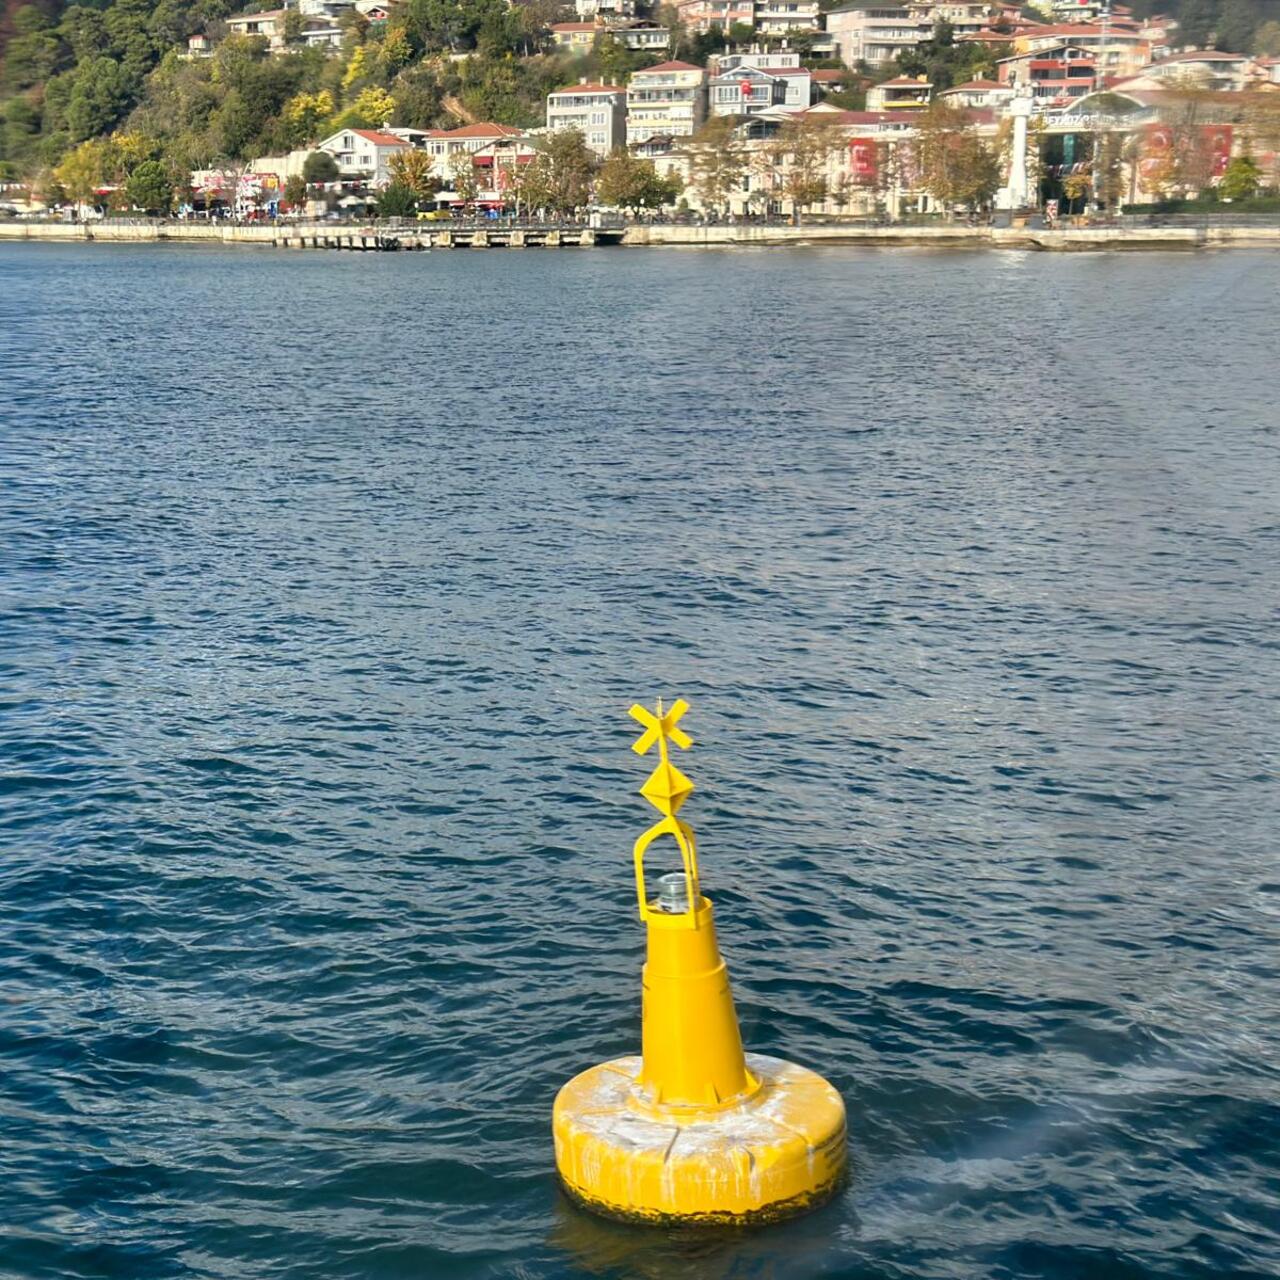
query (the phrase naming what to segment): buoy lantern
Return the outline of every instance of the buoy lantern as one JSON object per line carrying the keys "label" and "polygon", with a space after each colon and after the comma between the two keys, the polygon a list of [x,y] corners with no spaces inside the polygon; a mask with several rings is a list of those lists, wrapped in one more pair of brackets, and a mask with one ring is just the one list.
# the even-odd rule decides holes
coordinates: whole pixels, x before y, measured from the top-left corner
{"label": "buoy lantern", "polygon": [[[665,714],[660,700],[656,714],[636,705],[629,712],[646,730],[632,748],[641,756],[657,744],[660,760],[640,791],[664,816],[634,843],[634,865],[640,916],[647,926],[647,959],[643,971],[642,1054],[611,1060],[582,1072],[562,1087],[554,1105],[553,1128],[558,1172],[569,1195],[587,1208],[613,1217],[654,1222],[754,1223],[779,1219],[816,1207],[838,1189],[846,1164],[846,1114],[840,1094],[815,1072],[770,1056],[744,1053],[725,964],[718,951],[711,902],[700,893],[694,831],[676,816],[694,785],[670,760],[669,743],[685,750],[693,744],[678,723],[689,707],[680,699]],[[678,845],[683,871],[661,877],[652,899],[646,889],[644,857],[651,844],[666,834]]]}

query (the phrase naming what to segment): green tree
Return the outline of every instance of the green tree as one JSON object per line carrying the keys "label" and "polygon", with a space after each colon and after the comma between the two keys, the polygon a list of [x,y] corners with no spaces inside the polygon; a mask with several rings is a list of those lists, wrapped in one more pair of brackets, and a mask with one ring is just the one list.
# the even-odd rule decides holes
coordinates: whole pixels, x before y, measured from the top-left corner
{"label": "green tree", "polygon": [[1270,20],[1261,24],[1254,33],[1253,46],[1253,53],[1258,56],[1280,56],[1280,21]]}
{"label": "green tree", "polygon": [[1261,22],[1261,15],[1253,0],[1225,0],[1219,13],[1214,36],[1214,46],[1220,50],[1240,54],[1246,53],[1253,47],[1256,30]]}
{"label": "green tree", "polygon": [[13,34],[4,50],[3,73],[0,86],[10,92],[26,89],[42,83],[53,73],[59,61],[61,45],[51,28],[52,24],[40,9],[28,4],[16,9],[12,19]]}
{"label": "green tree", "polygon": [[83,63],[76,71],[67,107],[67,126],[72,139],[77,142],[95,137],[108,131],[123,115],[130,101],[130,90],[127,76],[120,64],[110,57],[100,56]]}
{"label": "green tree", "polygon": [[294,139],[298,142],[313,141],[321,124],[333,115],[335,107],[333,96],[327,89],[312,93],[302,92],[293,96],[284,104],[283,117]]}
{"label": "green tree", "polygon": [[1233,158],[1228,165],[1219,186],[1219,191],[1222,197],[1233,201],[1247,200],[1256,194],[1261,184],[1261,171],[1255,160],[1249,155],[1245,154]]}
{"label": "green tree", "polygon": [[150,213],[168,214],[171,210],[174,192],[173,185],[163,164],[155,160],[147,160],[137,165],[129,176],[125,188],[129,204]]}
{"label": "green tree", "polygon": [[348,111],[344,115],[354,115],[362,125],[375,128],[384,126],[395,113],[396,105],[394,98],[385,90],[375,86],[370,86],[361,91]]}
{"label": "green tree", "polygon": [[412,189],[398,182],[393,182],[383,189],[377,200],[377,212],[379,217],[387,218],[394,217],[412,217],[418,210],[418,197]]}
{"label": "green tree", "polygon": [[286,202],[294,209],[300,209],[305,205],[307,197],[307,183],[301,175],[295,174],[288,177],[285,184],[284,193]]}
{"label": "green tree", "polygon": [[657,208],[674,202],[679,194],[680,185],[678,179],[658,175],[652,161],[633,156],[624,148],[618,148],[608,156],[601,167],[596,180],[596,196],[601,203],[626,209],[637,215],[643,210]]}
{"label": "green tree", "polygon": [[95,204],[97,190],[108,183],[114,164],[113,149],[108,141],[100,139],[84,141],[65,156],[54,171],[54,178],[65,191],[71,200],[79,204]]}
{"label": "green tree", "polygon": [[1208,45],[1217,20],[1217,5],[1214,0],[1183,0],[1178,12],[1178,30],[1177,34],[1179,43],[1203,48]]}
{"label": "green tree", "polygon": [[571,215],[590,201],[592,179],[597,165],[597,157],[587,148],[582,132],[573,129],[553,132],[539,140],[541,154],[533,161],[533,166],[540,166],[545,185],[545,207],[560,215]]}
{"label": "green tree", "polygon": [[440,183],[433,170],[433,159],[422,150],[411,149],[396,153],[390,158],[389,165],[394,183],[409,189],[419,201],[432,199],[440,188]]}
{"label": "green tree", "polygon": [[337,181],[340,175],[337,163],[333,156],[323,151],[312,151],[303,163],[303,179],[309,185],[327,184]]}

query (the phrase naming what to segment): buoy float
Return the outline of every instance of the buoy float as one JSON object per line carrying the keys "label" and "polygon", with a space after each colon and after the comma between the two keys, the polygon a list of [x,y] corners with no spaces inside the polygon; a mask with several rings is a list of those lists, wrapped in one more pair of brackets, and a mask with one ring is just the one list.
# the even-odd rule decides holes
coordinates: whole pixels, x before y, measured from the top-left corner
{"label": "buoy float", "polygon": [[[643,970],[642,1054],[611,1060],[580,1073],[561,1088],[554,1105],[553,1128],[557,1167],[567,1194],[587,1208],[612,1217],[653,1222],[752,1223],[780,1219],[816,1207],[838,1189],[846,1166],[846,1114],[840,1094],[815,1072],[770,1056],[744,1053],[725,964],[718,951],[711,902],[700,892],[694,831],[676,816],[694,784],[670,761],[669,742],[687,750],[693,742],[678,725],[689,705],[680,699],[665,714],[660,700],[655,714],[637,704],[629,712],[646,730],[632,748],[641,756],[657,744],[660,760],[640,791],[664,817],[636,840],[633,853],[640,916],[647,926],[647,960]],[[668,834],[677,844],[684,870],[660,877],[652,899],[646,888],[644,857],[651,844]]]}

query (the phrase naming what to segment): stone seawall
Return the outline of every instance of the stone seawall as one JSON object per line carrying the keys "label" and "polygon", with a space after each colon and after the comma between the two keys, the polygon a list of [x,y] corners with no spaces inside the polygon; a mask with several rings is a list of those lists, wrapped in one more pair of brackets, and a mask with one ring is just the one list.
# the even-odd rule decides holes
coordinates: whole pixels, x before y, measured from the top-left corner
{"label": "stone seawall", "polygon": [[86,241],[116,243],[160,242],[257,245],[262,247],[370,249],[585,247],[601,244],[680,247],[860,245],[870,247],[979,247],[1048,251],[1155,250],[1249,247],[1280,247],[1280,226],[1116,227],[1042,229],[973,227],[964,224],[874,226],[819,224],[798,227],[748,224],[703,226],[660,224],[596,231],[589,228],[539,229],[430,226],[393,230],[330,223],[245,226],[220,226],[203,223],[49,223],[16,221],[0,223],[0,241]]}

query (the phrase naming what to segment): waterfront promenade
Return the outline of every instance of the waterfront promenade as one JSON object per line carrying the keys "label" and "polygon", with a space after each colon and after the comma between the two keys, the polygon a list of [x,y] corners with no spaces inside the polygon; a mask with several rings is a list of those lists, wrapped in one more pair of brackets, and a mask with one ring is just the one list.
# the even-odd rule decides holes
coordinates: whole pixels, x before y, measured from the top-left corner
{"label": "waterfront promenade", "polygon": [[972,247],[1056,251],[1112,249],[1180,249],[1280,247],[1280,224],[1122,225],[1118,226],[1042,228],[973,226],[965,224],[896,224],[820,223],[796,227],[782,224],[734,223],[693,225],[671,224],[631,224],[593,228],[578,224],[512,225],[497,223],[404,226],[370,223],[216,224],[168,221],[110,220],[84,223],[25,221],[0,222],[0,241],[168,242],[248,245],[279,248],[372,251],[468,248],[571,248],[613,246],[762,247],[837,244],[883,247]]}

